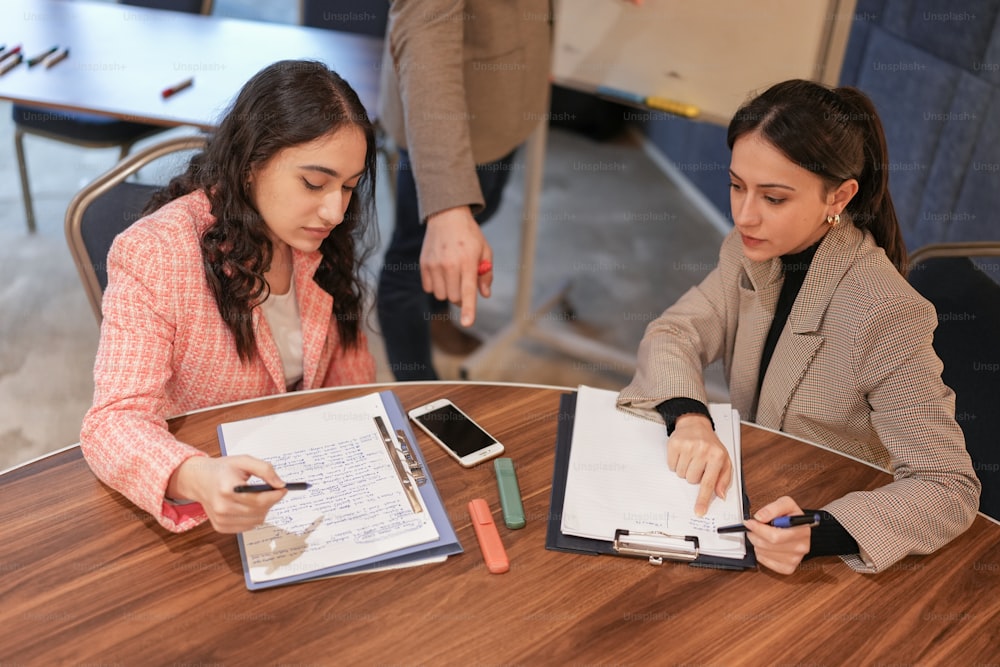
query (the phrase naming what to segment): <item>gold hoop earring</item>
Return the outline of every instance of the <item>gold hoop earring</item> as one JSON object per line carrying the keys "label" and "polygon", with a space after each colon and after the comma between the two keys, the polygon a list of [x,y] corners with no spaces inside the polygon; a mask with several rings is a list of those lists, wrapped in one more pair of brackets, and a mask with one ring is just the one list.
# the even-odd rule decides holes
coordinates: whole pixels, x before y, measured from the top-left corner
{"label": "gold hoop earring", "polygon": [[831,227],[836,227],[840,222],[840,214],[836,214],[831,216],[827,216],[826,221]]}

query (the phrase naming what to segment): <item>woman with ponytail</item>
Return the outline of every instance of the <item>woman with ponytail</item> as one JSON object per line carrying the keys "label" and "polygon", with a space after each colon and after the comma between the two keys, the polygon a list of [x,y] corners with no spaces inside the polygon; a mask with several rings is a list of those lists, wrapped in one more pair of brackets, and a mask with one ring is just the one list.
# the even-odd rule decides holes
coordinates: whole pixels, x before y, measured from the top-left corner
{"label": "woman with ponytail", "polygon": [[[270,507],[284,496],[284,483],[267,462],[244,456],[213,458],[171,436],[165,418],[194,409],[294,390],[373,382],[375,369],[362,328],[364,297],[359,271],[372,218],[375,171],[374,130],[355,92],[340,76],[315,61],[280,61],[265,68],[247,82],[203,150],[147,207],[147,215],[117,237],[108,255],[108,285],[102,302],[103,321],[96,363],[94,403],[82,422],[81,448],[93,472],[175,533],[209,520],[219,532],[241,532],[261,523]],[[279,489],[259,494],[236,494],[233,489],[253,475]]]}
{"label": "woman with ponytail", "polygon": [[[880,572],[907,555],[930,553],[966,530],[976,516],[980,487],[955,418],[954,393],[941,382],[942,365],[931,346],[937,319],[933,306],[917,294],[905,280],[906,254],[888,186],[889,162],[882,125],[870,98],[854,88],[831,89],[809,81],[791,80],[773,86],[738,109],[729,126],[731,210],[735,227],[722,244],[718,267],[648,326],[639,348],[637,376],[619,395],[620,407],[666,423],[668,466],[688,482],[700,485],[695,512],[703,515],[713,497],[727,494],[734,468],[711,426],[702,368],[722,358],[732,403],[744,419],[812,441],[885,468],[894,474],[894,482],[876,490],[853,492],[816,510],[801,509],[823,499],[781,497],[757,509],[746,525],[760,564],[783,574],[793,573],[803,558],[838,555],[858,572]],[[781,529],[766,524],[776,517],[816,511],[823,517],[820,525]]]}

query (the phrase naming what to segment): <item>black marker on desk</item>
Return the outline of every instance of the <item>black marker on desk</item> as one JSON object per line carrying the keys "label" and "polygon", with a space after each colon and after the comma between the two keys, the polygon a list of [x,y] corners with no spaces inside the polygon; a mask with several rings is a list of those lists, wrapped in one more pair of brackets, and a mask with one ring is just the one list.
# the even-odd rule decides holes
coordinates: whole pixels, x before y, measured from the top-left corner
{"label": "black marker on desk", "polygon": [[29,59],[27,62],[28,68],[33,67],[58,50],[58,44],[45,51]]}
{"label": "black marker on desk", "polygon": [[[233,488],[235,493],[252,493],[265,492],[275,490],[279,490],[283,487],[274,487],[268,484],[250,484],[246,485],[239,485]],[[286,484],[283,488],[287,490],[305,490],[310,488],[311,484],[303,482],[292,482]]]}
{"label": "black marker on desk", "polygon": [[[767,524],[774,527],[783,528],[788,528],[798,526],[815,526],[820,524],[821,518],[819,513],[815,513],[804,515],[793,515],[777,517]],[[744,524],[735,524],[717,528],[717,533],[728,533],[745,532],[749,530]]]}

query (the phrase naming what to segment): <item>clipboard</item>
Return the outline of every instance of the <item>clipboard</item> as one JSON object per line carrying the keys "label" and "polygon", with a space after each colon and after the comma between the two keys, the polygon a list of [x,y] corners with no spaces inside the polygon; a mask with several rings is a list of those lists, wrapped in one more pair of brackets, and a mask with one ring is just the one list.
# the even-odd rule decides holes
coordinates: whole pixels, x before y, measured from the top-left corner
{"label": "clipboard", "polygon": [[[244,532],[238,535],[238,542],[247,590],[257,590],[335,576],[406,567],[445,560],[448,556],[464,552],[442,502],[441,498],[398,397],[389,389],[377,393],[389,421],[385,442],[387,449],[393,448],[389,455],[400,474],[400,482],[405,490],[412,480],[411,491],[419,495],[438,534],[437,539],[337,565],[319,568],[265,581],[255,581],[251,575]],[[224,430],[225,424],[220,424],[217,430],[222,454],[227,454]],[[321,411],[325,406],[321,405],[282,414],[293,415],[309,411]]]}
{"label": "clipboard", "polygon": [[[700,553],[697,536],[671,535],[663,533],[641,533],[619,530],[612,541],[592,539],[562,533],[561,526],[569,465],[573,426],[576,409],[576,393],[568,393],[560,396],[553,478],[545,546],[547,550],[594,555],[612,555],[644,558],[653,565],[660,565],[666,560],[685,562],[693,566],[721,569],[741,570],[756,567],[756,559],[751,542],[746,541],[746,555],[743,559],[726,558]],[[749,517],[749,500],[745,494],[743,500],[744,515]]]}

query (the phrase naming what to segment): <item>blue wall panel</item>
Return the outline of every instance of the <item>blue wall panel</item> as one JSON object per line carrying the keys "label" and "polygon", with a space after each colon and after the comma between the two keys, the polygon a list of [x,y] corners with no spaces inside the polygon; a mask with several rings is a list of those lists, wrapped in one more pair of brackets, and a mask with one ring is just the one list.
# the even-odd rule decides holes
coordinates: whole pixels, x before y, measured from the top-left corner
{"label": "blue wall panel", "polygon": [[[1000,240],[1000,14],[1000,0],[858,0],[841,75],[841,85],[857,86],[872,98],[884,122],[890,155],[890,186],[908,248],[913,250],[930,242],[968,240]],[[649,139],[729,218],[726,172],[729,158],[724,129],[693,121],[651,115],[641,123]]]}

